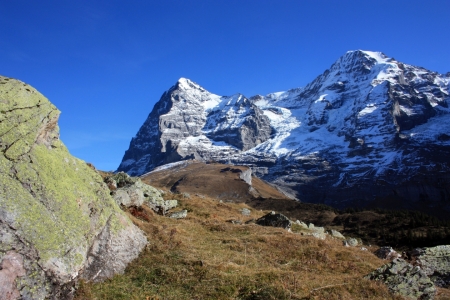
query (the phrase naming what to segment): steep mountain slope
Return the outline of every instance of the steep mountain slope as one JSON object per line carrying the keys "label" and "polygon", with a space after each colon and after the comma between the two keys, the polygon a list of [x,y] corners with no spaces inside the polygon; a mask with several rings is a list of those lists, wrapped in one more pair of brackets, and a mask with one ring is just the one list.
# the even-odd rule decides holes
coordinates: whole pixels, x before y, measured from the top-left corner
{"label": "steep mountain slope", "polygon": [[210,93],[188,79],[180,79],[178,83],[164,94],[130,145],[119,168],[133,175],[140,175],[162,164],[192,158],[251,166],[255,173],[276,184],[303,201],[325,203],[339,206],[358,205],[374,205],[424,209],[436,207],[450,209],[449,159],[450,141],[449,89],[450,73],[443,75],[399,62],[379,52],[349,51],[306,87],[262,96],[258,95],[247,99],[243,96],[221,97]]}

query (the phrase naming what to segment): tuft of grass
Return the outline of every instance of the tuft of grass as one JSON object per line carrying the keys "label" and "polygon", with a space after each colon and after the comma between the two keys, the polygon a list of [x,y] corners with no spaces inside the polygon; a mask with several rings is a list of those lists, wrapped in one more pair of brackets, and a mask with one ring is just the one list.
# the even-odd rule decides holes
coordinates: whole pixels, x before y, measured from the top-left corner
{"label": "tuft of grass", "polygon": [[[169,218],[152,213],[150,209],[144,206],[140,211],[129,212],[130,219],[148,235],[149,244],[139,257],[128,266],[125,272],[101,283],[81,283],[75,299],[242,299],[250,300],[267,299],[402,299],[390,294],[384,285],[363,279],[363,276],[385,263],[368,251],[362,251],[358,248],[343,247],[341,241],[332,239],[318,240],[312,237],[289,232],[280,228],[265,227],[254,224],[244,224],[245,221],[263,216],[267,211],[252,210],[251,216],[243,216],[240,211],[244,207],[249,208],[245,203],[221,203],[214,199],[192,195],[191,198],[179,198],[181,208],[190,208],[187,218],[178,220]],[[233,224],[226,221],[231,219],[243,221],[243,225]],[[167,193],[169,198],[175,196]]]}

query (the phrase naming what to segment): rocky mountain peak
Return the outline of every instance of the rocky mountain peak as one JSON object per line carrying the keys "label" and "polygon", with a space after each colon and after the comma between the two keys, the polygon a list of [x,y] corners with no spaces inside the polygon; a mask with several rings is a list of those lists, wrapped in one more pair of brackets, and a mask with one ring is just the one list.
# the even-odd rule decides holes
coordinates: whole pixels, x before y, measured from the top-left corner
{"label": "rocky mountain peak", "polygon": [[195,89],[199,90],[203,92],[206,92],[206,90],[202,87],[196,83],[187,78],[185,78],[181,77],[177,82],[175,86],[173,86],[177,89],[183,90],[186,91],[190,90]]}

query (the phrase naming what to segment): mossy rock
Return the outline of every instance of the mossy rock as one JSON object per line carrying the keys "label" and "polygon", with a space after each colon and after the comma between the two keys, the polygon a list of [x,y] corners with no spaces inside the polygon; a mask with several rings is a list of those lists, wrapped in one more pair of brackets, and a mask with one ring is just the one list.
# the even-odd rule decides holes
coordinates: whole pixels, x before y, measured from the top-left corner
{"label": "mossy rock", "polygon": [[[48,297],[62,297],[80,277],[90,280],[101,280],[123,271],[127,263],[137,256],[146,243],[146,239],[142,232],[134,226],[115,203],[101,177],[83,161],[71,156],[67,149],[59,139],[59,129],[57,123],[60,111],[36,90],[20,81],[0,76],[0,103],[2,110],[0,117],[0,221],[1,227],[0,242],[0,262],[8,251],[14,250],[24,258],[25,275],[16,279],[17,288],[24,298],[36,299]],[[117,262],[98,265],[114,258]]]}
{"label": "mossy rock", "polygon": [[390,263],[382,266],[365,277],[368,279],[380,281],[386,284],[389,289],[392,293],[401,295],[409,299],[433,299],[436,293],[436,289],[433,283],[423,270],[420,267],[414,266],[402,259],[397,258]]}
{"label": "mossy rock", "polygon": [[140,206],[144,204],[148,206],[157,212],[164,214],[169,210],[177,206],[177,200],[164,200],[160,191],[157,189],[141,181],[141,179],[137,177],[132,177],[122,171],[107,177],[103,180],[110,186],[114,182],[116,187],[112,189],[112,195],[117,204],[127,207],[136,206]]}

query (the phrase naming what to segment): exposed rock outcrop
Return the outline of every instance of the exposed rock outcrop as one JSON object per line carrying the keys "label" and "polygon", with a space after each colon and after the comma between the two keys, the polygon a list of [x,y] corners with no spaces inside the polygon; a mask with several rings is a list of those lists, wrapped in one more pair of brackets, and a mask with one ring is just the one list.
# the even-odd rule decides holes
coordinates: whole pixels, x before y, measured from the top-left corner
{"label": "exposed rock outcrop", "polygon": [[111,190],[111,194],[118,205],[122,205],[126,207],[136,206],[138,207],[145,204],[157,212],[159,212],[164,215],[168,211],[178,205],[178,200],[164,200],[160,191],[153,187],[142,182],[140,178],[136,177],[132,177],[123,172],[119,172],[111,176],[105,177],[105,183],[107,183]]}
{"label": "exposed rock outcrop", "polygon": [[368,279],[377,280],[384,282],[392,293],[399,294],[405,297],[416,299],[421,299],[425,300],[429,299],[433,299],[436,292],[436,289],[433,283],[423,270],[421,270],[419,266],[414,266],[402,259],[393,259],[392,262],[383,266],[365,277]]}
{"label": "exposed rock outcrop", "polygon": [[[63,299],[71,297],[72,287],[79,278],[90,280],[101,280],[123,271],[128,262],[135,258],[147,243],[145,235],[129,220],[115,203],[101,177],[84,162],[70,155],[66,148],[60,140],[57,122],[60,112],[49,101],[33,88],[20,81],[0,76],[0,183],[0,260],[4,268],[0,276],[4,283],[14,281],[12,289],[6,290],[5,293],[20,294],[21,299]],[[0,290],[2,295],[6,285],[1,285]],[[15,266],[11,272],[11,264]]]}
{"label": "exposed rock outcrop", "polygon": [[415,249],[409,253],[410,256],[414,265],[420,266],[425,273],[432,279],[435,284],[441,287],[448,287],[450,284],[450,245],[442,245],[438,246],[429,248],[419,248]]}

